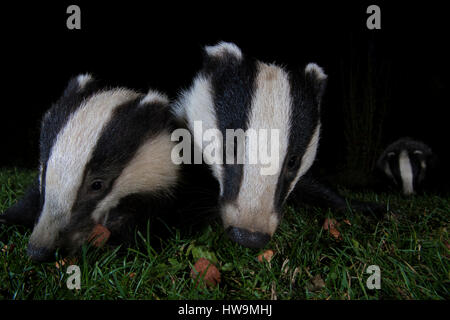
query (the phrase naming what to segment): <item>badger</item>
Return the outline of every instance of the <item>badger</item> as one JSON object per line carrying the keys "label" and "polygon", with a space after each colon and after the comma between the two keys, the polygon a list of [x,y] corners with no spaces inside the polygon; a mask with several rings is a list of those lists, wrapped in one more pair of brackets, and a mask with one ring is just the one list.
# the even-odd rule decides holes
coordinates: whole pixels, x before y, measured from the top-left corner
{"label": "badger", "polygon": [[85,243],[96,224],[101,224],[110,230],[112,235],[122,233],[129,221],[144,214],[131,205],[138,203],[145,205],[150,215],[158,210],[164,211],[171,199],[172,192],[179,181],[179,167],[169,159],[173,143],[170,138],[172,117],[167,96],[154,90],[144,94],[125,88],[109,88],[102,86],[89,74],[82,74],[70,80],[62,96],[44,115],[41,123],[39,169],[38,176],[20,201],[0,215],[0,223],[24,225],[33,228],[26,252],[33,261],[51,261],[56,249],[71,255]]}
{"label": "badger", "polygon": [[389,145],[380,156],[376,165],[378,172],[384,175],[388,183],[402,192],[406,196],[415,194],[422,191],[427,184],[427,182],[433,175],[433,171],[437,164],[437,158],[429,146],[422,142],[408,137],[404,137],[397,140]]}
{"label": "badger", "polygon": [[[323,69],[314,63],[308,63],[303,70],[291,73],[279,65],[266,63],[245,56],[235,43],[220,42],[214,46],[205,46],[203,67],[195,77],[191,86],[181,92],[172,107],[174,114],[183,121],[192,133],[195,147],[202,152],[204,162],[210,166],[211,172],[219,184],[219,209],[224,227],[230,239],[246,247],[260,248],[266,245],[279,225],[283,212],[283,206],[290,195],[300,194],[300,198],[342,209],[347,205],[346,200],[329,188],[322,185],[309,174],[317,153],[321,129],[320,110],[327,79]],[[255,139],[260,145],[247,143],[250,139],[249,131],[264,138],[264,129],[273,132],[275,139]],[[269,161],[249,161],[254,155],[270,150]],[[235,132],[244,132],[243,138]]]}

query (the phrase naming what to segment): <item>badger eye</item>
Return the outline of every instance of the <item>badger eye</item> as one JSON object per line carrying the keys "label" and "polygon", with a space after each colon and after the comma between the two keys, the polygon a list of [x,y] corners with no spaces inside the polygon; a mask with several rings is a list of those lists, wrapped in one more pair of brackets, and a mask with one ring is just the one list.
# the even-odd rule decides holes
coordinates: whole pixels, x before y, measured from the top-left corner
{"label": "badger eye", "polygon": [[287,166],[289,170],[293,170],[297,168],[299,160],[299,157],[297,156],[290,156],[287,163]]}
{"label": "badger eye", "polygon": [[98,191],[102,189],[103,185],[102,181],[97,180],[95,181],[91,184],[91,190],[94,191]]}

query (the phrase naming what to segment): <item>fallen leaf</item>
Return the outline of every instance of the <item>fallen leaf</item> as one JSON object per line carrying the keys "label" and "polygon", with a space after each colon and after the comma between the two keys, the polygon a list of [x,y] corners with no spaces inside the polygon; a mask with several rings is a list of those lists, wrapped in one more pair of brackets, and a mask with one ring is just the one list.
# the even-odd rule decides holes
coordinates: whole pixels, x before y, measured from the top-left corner
{"label": "fallen leaf", "polygon": [[15,246],[15,244],[12,244],[8,245],[4,245],[2,249],[0,250],[5,253],[8,252],[12,252],[14,250]]}
{"label": "fallen leaf", "polygon": [[337,229],[336,227],[340,225],[335,219],[332,219],[326,218],[323,224],[323,228],[324,230],[328,230],[331,235],[337,240],[341,240],[342,238],[341,234],[340,233]]}
{"label": "fallen leaf", "polygon": [[343,222],[350,226],[351,226],[351,222],[349,220],[345,219],[344,218]]}
{"label": "fallen leaf", "polygon": [[323,225],[323,229],[325,230],[329,230],[329,228],[335,228],[336,225],[339,225],[335,219],[331,218],[326,218],[324,221]]}
{"label": "fallen leaf", "polygon": [[333,228],[331,228],[330,227],[329,232],[336,240],[342,240],[342,237],[340,233],[337,229]]}
{"label": "fallen leaf", "polygon": [[310,283],[308,283],[307,288],[308,286],[308,290],[316,292],[317,291],[319,291],[325,287],[325,283],[324,281],[319,274],[318,274],[311,279]]}
{"label": "fallen leaf", "polygon": [[270,262],[272,259],[274,255],[274,251],[269,249],[270,250],[267,250],[263,253],[259,255],[258,256],[258,260],[259,262],[263,262],[263,258],[268,262]]}
{"label": "fallen leaf", "polygon": [[129,276],[128,274],[129,278],[133,279],[136,275],[136,274],[137,273],[133,272],[129,274]]}
{"label": "fallen leaf", "polygon": [[88,239],[88,241],[92,243],[95,247],[101,247],[106,243],[109,238],[111,234],[111,232],[104,226],[100,224],[97,224],[93,229]]}
{"label": "fallen leaf", "polygon": [[59,269],[66,265],[66,264],[71,265],[76,264],[77,260],[76,258],[64,258],[55,262],[55,266],[58,270]]}
{"label": "fallen leaf", "polygon": [[200,258],[195,264],[191,272],[191,276],[195,281],[197,286],[198,282],[198,279],[202,279],[205,284],[209,287],[215,287],[220,281],[220,273],[216,266],[208,260],[204,258]]}
{"label": "fallen leaf", "polygon": [[55,262],[55,267],[58,269],[62,268],[66,263],[65,259],[61,259],[61,260]]}

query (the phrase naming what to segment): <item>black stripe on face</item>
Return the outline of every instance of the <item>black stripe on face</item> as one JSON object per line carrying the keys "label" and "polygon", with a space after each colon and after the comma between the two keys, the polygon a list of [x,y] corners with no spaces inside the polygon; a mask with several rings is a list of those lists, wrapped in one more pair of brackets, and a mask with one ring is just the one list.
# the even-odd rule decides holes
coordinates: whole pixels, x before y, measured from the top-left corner
{"label": "black stripe on face", "polygon": [[419,191],[421,187],[421,184],[423,180],[425,172],[421,165],[421,160],[423,159],[423,155],[420,155],[414,154],[414,150],[409,150],[408,152],[408,156],[410,160],[413,176],[413,188],[415,192]]}
{"label": "black stripe on face", "polygon": [[420,184],[418,179],[421,171],[420,161],[417,158],[412,152],[409,152],[409,156],[412,169],[413,177],[413,189],[416,193],[420,187]]}
{"label": "black stripe on face", "polygon": [[[414,189],[420,192],[422,188],[425,180],[426,180],[427,172],[429,164],[426,155],[422,154],[415,154],[414,151],[410,151],[410,157],[414,163],[414,168],[413,166],[414,174]],[[423,161],[426,167],[424,168],[422,167],[422,163]]]}
{"label": "black stripe on face", "polygon": [[312,86],[306,81],[304,77],[289,74],[290,88],[290,92],[292,104],[288,148],[283,163],[281,173],[278,179],[274,202],[275,209],[278,213],[282,212],[282,207],[287,197],[290,186],[296,176],[301,165],[301,160],[313,136],[315,130],[319,122],[319,109],[318,100]]}
{"label": "black stripe on face", "polygon": [[402,181],[399,164],[399,153],[395,153],[394,155],[388,156],[387,161],[387,163],[391,171],[393,178],[394,183],[399,187],[402,188]]}
{"label": "black stripe on face", "polygon": [[[247,129],[247,123],[252,102],[252,98],[255,87],[255,79],[257,71],[256,65],[256,61],[248,61],[244,59],[240,60],[231,55],[227,55],[219,59],[213,59],[206,67],[203,72],[207,75],[211,77],[213,92],[214,105],[217,118],[217,127],[221,131],[224,138],[223,149],[223,159],[226,159],[226,129],[241,129],[245,132]],[[235,200],[239,192],[240,187],[243,174],[243,164],[224,164],[223,190],[222,201],[231,201]]]}

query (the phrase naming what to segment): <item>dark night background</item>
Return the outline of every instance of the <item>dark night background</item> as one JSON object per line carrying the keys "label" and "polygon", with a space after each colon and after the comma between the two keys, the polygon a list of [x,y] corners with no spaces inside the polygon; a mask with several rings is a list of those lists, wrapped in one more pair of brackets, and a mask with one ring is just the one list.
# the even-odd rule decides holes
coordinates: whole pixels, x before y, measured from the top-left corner
{"label": "dark night background", "polygon": [[[278,62],[294,72],[310,62],[315,62],[322,66],[329,77],[322,113],[323,127],[318,165],[328,176],[358,171],[365,173],[372,167],[376,157],[387,144],[403,136],[409,136],[424,141],[437,153],[443,164],[448,163],[449,155],[447,140],[448,133],[447,98],[449,87],[448,13],[443,6],[427,1],[420,4],[372,2],[347,2],[340,4],[329,2],[306,1],[265,3],[258,2],[244,6],[244,2],[216,1],[189,3],[145,1],[145,5],[127,1],[116,4],[81,1],[61,2],[54,4],[42,3],[3,5],[1,10],[3,99],[0,114],[0,131],[2,142],[0,167],[37,167],[40,117],[61,94],[69,78],[83,72],[89,72],[111,85],[124,85],[145,91],[150,87],[166,92],[173,98],[180,89],[188,86],[201,64],[201,48],[221,40],[233,41],[248,55],[267,62]],[[375,3],[381,7],[381,30],[367,30],[366,25],[366,7]],[[66,9],[72,3],[81,7],[81,30],[67,30],[66,25]]]}

